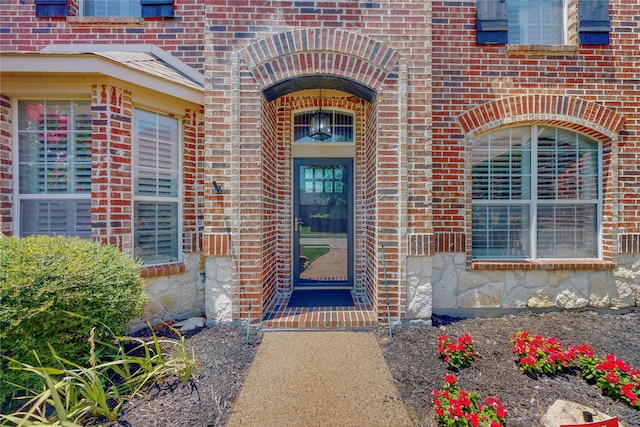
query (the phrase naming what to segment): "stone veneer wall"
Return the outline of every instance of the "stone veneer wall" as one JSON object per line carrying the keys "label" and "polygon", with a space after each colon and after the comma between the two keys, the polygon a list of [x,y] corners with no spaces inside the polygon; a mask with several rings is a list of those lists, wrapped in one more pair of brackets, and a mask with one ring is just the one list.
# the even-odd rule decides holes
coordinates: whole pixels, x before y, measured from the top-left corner
{"label": "stone veneer wall", "polygon": [[207,257],[205,268],[206,276],[205,289],[205,303],[207,322],[207,326],[210,327],[220,323],[231,323],[233,319],[233,293],[235,288],[233,284],[233,268],[232,257],[228,256],[226,257]]}
{"label": "stone veneer wall", "polygon": [[[145,278],[146,290],[148,301],[145,309],[144,320],[154,324],[164,321],[176,319],[183,319],[203,312],[205,297],[205,285],[199,270],[200,258],[200,253],[185,253],[184,258],[184,272],[171,275],[163,275]],[[134,323],[133,329],[137,329],[138,325]]]}
{"label": "stone veneer wall", "polygon": [[472,312],[489,309],[548,309],[555,308],[570,309],[591,308],[606,309],[619,309],[640,305],[640,255],[636,254],[621,255],[617,267],[612,270],[493,270],[471,271],[467,269],[466,253],[436,253],[432,260],[433,274],[432,278],[434,310],[445,309],[449,312],[456,309]]}

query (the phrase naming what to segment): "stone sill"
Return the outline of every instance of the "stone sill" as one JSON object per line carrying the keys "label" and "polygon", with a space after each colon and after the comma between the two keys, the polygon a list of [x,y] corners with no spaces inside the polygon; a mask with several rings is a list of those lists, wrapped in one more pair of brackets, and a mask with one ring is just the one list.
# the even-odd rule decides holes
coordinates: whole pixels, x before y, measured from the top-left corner
{"label": "stone sill", "polygon": [[556,53],[561,54],[575,54],[578,50],[578,46],[570,45],[521,45],[506,45],[506,50],[507,54],[524,54],[537,55],[535,54],[543,55]]}
{"label": "stone sill", "polygon": [[182,273],[184,273],[186,269],[185,263],[180,262],[175,263],[161,264],[157,265],[143,266],[140,271],[141,277],[146,278],[165,276]]}
{"label": "stone sill", "polygon": [[473,261],[471,265],[472,270],[612,270],[616,267],[614,262],[598,260],[526,260],[508,261]]}
{"label": "stone sill", "polygon": [[115,26],[130,27],[139,27],[143,26],[143,19],[140,17],[115,17],[93,16],[67,16],[67,21],[70,25],[77,26],[90,26],[94,27],[99,26],[106,26],[111,27]]}

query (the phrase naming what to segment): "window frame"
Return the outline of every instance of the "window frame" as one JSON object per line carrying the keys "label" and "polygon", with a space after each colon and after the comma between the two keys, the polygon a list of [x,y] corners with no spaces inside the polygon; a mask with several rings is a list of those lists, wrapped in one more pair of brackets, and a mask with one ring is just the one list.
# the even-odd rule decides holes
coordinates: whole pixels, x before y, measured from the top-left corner
{"label": "window frame", "polygon": [[[594,260],[599,261],[603,259],[603,238],[604,182],[604,149],[603,144],[587,135],[565,127],[542,123],[528,125],[515,125],[496,129],[473,138],[470,148],[470,163],[469,182],[471,205],[469,221],[471,234],[470,256],[473,262],[494,261],[529,261],[544,262]],[[473,143],[479,139],[500,131],[524,127],[528,127],[530,131],[530,191],[528,199],[511,198],[512,189],[509,193],[509,198],[500,199],[494,198],[481,199],[473,197],[474,183]],[[594,144],[597,162],[596,173],[597,198],[580,199],[577,195],[573,199],[551,198],[541,198],[539,190],[538,182],[541,175],[538,169],[540,165],[539,160],[540,146],[537,135],[540,127],[556,131],[560,130],[571,133],[576,137],[576,141],[587,141]],[[538,226],[538,215],[541,205],[551,206],[555,208],[559,206],[595,206],[595,223],[594,227],[595,251],[595,257],[540,256],[538,249],[540,237]],[[474,254],[473,244],[474,234],[473,222],[474,207],[479,205],[488,206],[494,205],[498,206],[503,205],[508,206],[529,205],[528,233],[525,237],[528,239],[529,251],[529,256],[499,255],[480,255]],[[492,231],[488,227],[487,232]],[[557,233],[558,229],[553,230]]]}
{"label": "window frame", "polygon": [[[183,222],[184,218],[183,209],[183,125],[183,119],[172,114],[143,106],[134,106],[132,110],[132,189],[131,193],[132,201],[132,226],[133,258],[142,259],[145,266],[150,266],[182,262],[183,258]],[[139,195],[137,189],[137,181],[140,174],[139,168],[137,131],[139,111],[152,114],[158,117],[163,117],[175,120],[177,141],[175,142],[177,157],[174,161],[176,166],[176,195],[171,197],[159,196]],[[175,232],[176,254],[168,259],[157,259],[149,260],[137,254],[138,239],[137,235],[139,222],[136,214],[140,203],[164,203],[175,204],[176,213],[176,227]],[[157,258],[158,254],[154,252],[153,257]],[[156,244],[158,231],[156,228]],[[155,140],[156,146],[159,141]]]}
{"label": "window frame", "polygon": [[[16,165],[13,179],[14,183],[14,203],[16,215],[14,219],[16,234],[23,237],[29,235],[59,235],[74,236],[86,239],[91,238],[92,231],[91,220],[91,200],[92,170],[93,166],[91,156],[89,154],[89,190],[84,192],[50,192],[22,193],[20,184],[22,179],[21,166],[22,162],[20,157],[21,145],[21,135],[26,132],[20,128],[20,103],[41,102],[45,105],[44,111],[46,111],[46,103],[67,103],[71,105],[77,103],[84,103],[89,112],[89,135],[92,131],[91,100],[87,98],[45,97],[16,97],[12,103],[14,112],[13,122],[17,124],[13,145],[14,149],[13,158],[14,165]],[[80,201],[89,202],[89,227],[86,233],[69,232],[72,228],[76,230],[77,222],[72,227],[68,224],[64,233],[52,232],[50,228],[46,233],[35,232],[37,233],[24,234],[24,228],[22,210],[24,205],[34,201],[52,202],[57,201]],[[74,207],[70,205],[66,207],[67,212]],[[75,134],[77,129],[66,130]],[[91,153],[92,139],[90,138],[91,144],[89,152]],[[74,180],[73,190],[75,188],[76,180]]]}

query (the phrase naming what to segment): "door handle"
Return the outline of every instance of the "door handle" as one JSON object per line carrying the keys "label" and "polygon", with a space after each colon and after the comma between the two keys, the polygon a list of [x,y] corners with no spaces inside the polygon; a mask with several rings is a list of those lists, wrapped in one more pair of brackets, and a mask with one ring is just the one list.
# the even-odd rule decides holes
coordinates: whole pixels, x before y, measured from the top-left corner
{"label": "door handle", "polygon": [[300,231],[300,226],[301,226],[305,223],[299,219],[301,218],[296,217],[294,221],[294,230],[296,231]]}

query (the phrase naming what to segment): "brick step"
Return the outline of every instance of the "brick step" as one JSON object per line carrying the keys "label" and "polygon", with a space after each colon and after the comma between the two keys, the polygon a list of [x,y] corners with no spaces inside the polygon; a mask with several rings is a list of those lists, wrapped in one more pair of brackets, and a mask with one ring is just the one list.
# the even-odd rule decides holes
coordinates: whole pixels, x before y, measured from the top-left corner
{"label": "brick step", "polygon": [[266,329],[369,329],[374,328],[377,324],[377,317],[373,310],[357,310],[346,308],[328,309],[330,308],[312,308],[308,309],[294,308],[286,308],[271,316],[266,317],[262,322],[262,327]]}

